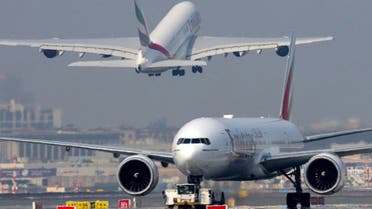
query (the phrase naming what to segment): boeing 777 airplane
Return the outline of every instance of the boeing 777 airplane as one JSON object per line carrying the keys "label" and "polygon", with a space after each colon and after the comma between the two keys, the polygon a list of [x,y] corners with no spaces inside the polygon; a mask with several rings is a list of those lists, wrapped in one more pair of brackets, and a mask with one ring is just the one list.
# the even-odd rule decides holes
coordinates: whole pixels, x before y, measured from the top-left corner
{"label": "boeing 777 airplane", "polygon": [[159,176],[156,161],[160,162],[163,167],[173,164],[187,177],[189,182],[198,184],[204,179],[219,181],[247,181],[273,178],[282,175],[286,176],[293,184],[296,192],[287,194],[287,204],[291,209],[298,204],[306,207],[310,206],[310,193],[304,193],[301,184],[301,171],[300,166],[305,165],[303,176],[309,189],[318,194],[327,195],[340,191],[346,182],[346,172],[341,157],[356,154],[372,152],[372,144],[360,147],[352,147],[332,149],[303,150],[305,144],[326,139],[372,131],[372,129],[360,129],[309,136],[303,136],[296,125],[290,122],[293,71],[295,40],[292,35],[280,114],[279,118],[236,118],[232,117],[216,118],[199,118],[191,121],[184,125],[174,137],[171,152],[162,152],[113,146],[108,146],[38,139],[32,139],[0,137],[0,140],[16,142],[44,144],[48,145],[63,146],[68,152],[71,147],[101,151],[111,153],[116,157],[125,156],[118,167],[117,178],[119,185],[124,192],[134,196],[145,195],[151,192],[157,184]]}
{"label": "boeing 777 airplane", "polygon": [[[168,70],[172,70],[172,76],[185,76],[185,67],[191,67],[193,73],[203,73],[203,66],[207,65],[205,60],[209,60],[216,55],[227,55],[231,53],[238,57],[245,55],[248,51],[255,51],[259,54],[265,49],[275,49],[277,54],[284,57],[288,54],[289,37],[273,38],[241,38],[223,37],[201,36],[197,35],[200,28],[201,17],[195,4],[191,2],[187,1],[182,2],[175,5],[158,24],[151,33],[145,20],[145,17],[136,0],[134,0],[135,12],[138,23],[138,37],[121,38],[99,39],[64,40],[60,39],[30,40],[0,40],[0,45],[13,46],[26,46],[38,48],[47,58],[53,58],[61,55],[65,52],[78,52],[81,58],[87,53],[98,54],[105,58],[113,56],[117,58],[113,60],[81,61],[69,64],[69,66],[76,67],[89,67],[122,68],[134,69],[138,73],[144,73],[150,76],[159,76],[164,72]],[[298,38],[295,44],[307,44],[317,42],[332,40],[332,37],[315,37],[313,38]]]}

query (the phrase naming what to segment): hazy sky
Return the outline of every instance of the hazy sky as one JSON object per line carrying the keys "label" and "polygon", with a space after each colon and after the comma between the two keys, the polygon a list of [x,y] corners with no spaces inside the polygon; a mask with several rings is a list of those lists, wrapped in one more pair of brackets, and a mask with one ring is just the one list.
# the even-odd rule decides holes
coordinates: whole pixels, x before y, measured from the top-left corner
{"label": "hazy sky", "polygon": [[[252,53],[242,58],[216,56],[207,66],[204,74],[192,74],[190,70],[184,78],[172,77],[168,72],[160,78],[149,78],[145,75],[138,75],[133,70],[97,69],[73,70],[67,67],[68,63],[78,60],[77,54],[69,53],[52,60],[46,59],[33,48],[11,47],[0,47],[0,73],[15,77],[28,96],[33,95],[35,102],[44,107],[59,107],[63,110],[64,124],[73,123],[81,127],[114,126],[122,124],[140,127],[160,118],[166,118],[169,125],[177,127],[194,118],[202,116],[221,116],[226,113],[231,113],[237,116],[277,116],[279,110],[282,84],[286,59],[276,56],[274,50],[265,50],[261,56]],[[312,36],[335,35],[336,41],[298,47],[296,51],[295,92],[293,111],[293,121],[302,127],[318,121],[329,119],[345,120],[351,117],[358,117],[366,124],[372,126],[372,20],[372,1],[316,0],[308,1],[286,0],[282,1],[272,0],[258,1],[236,0],[232,1],[220,0],[195,1],[201,13],[202,19],[201,35],[211,35],[249,37],[267,37],[288,35],[292,30],[299,36]],[[133,5],[132,0],[65,0],[61,1],[39,0],[1,0],[0,5],[0,38],[28,39],[33,38],[83,38],[137,36]],[[142,7],[152,29],[176,1],[168,0],[141,1]],[[87,56],[92,60],[98,56]]]}

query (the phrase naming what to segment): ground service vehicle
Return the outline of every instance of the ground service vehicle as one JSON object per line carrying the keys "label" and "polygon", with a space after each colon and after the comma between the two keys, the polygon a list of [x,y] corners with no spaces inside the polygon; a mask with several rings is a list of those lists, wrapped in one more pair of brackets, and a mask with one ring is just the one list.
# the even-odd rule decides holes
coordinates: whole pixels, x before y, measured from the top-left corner
{"label": "ground service vehicle", "polygon": [[167,205],[169,209],[175,208],[173,207],[176,206],[180,209],[192,208],[199,209],[205,209],[207,205],[210,205],[214,203],[213,196],[211,189],[207,188],[200,188],[200,186],[195,184],[177,184],[175,189],[166,189],[164,192],[164,197],[166,201],[166,205]]}

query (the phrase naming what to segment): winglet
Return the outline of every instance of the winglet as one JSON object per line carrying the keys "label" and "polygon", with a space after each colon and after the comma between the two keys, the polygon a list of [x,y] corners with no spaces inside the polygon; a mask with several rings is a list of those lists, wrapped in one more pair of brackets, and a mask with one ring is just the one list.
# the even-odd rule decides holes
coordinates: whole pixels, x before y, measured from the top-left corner
{"label": "winglet", "polygon": [[293,33],[291,33],[290,40],[289,53],[288,57],[287,66],[286,76],[283,88],[284,92],[283,91],[282,101],[281,105],[280,118],[284,120],[290,120],[291,109],[292,103],[292,93],[293,95],[292,84],[294,67],[294,63],[295,57],[294,58],[295,50],[295,37]]}
{"label": "winglet", "polygon": [[149,46],[151,42],[149,32],[144,15],[137,2],[138,2],[138,0],[134,0],[135,7],[135,11],[136,17],[138,21],[138,28],[139,38],[141,46],[146,47],[148,47]]}

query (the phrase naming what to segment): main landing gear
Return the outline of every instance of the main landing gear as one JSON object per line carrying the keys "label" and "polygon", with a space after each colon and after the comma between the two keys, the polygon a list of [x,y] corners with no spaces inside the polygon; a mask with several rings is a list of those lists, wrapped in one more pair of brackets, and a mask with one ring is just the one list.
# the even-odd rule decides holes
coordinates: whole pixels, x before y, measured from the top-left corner
{"label": "main landing gear", "polygon": [[298,204],[300,204],[302,209],[305,209],[310,208],[310,193],[304,193],[301,184],[301,173],[300,166],[295,166],[293,172],[292,172],[288,174],[283,171],[282,172],[282,173],[294,186],[297,192],[293,193],[288,193],[287,196],[286,201],[288,209],[296,209]]}
{"label": "main landing gear", "polygon": [[[177,69],[173,69],[172,72],[172,76],[179,76],[181,77],[185,75],[185,71],[184,69],[176,68]],[[200,66],[193,66],[192,68],[192,72],[195,73],[203,73],[203,68]]]}
{"label": "main landing gear", "polygon": [[192,69],[193,74],[194,73],[199,73],[197,72],[202,73],[203,72],[203,68],[200,66],[193,66]]}
{"label": "main landing gear", "polygon": [[184,76],[185,74],[185,70],[183,69],[176,68],[178,69],[173,69],[172,72],[172,76]]}
{"label": "main landing gear", "polygon": [[188,183],[198,185],[200,188],[200,185],[203,179],[203,176],[191,176],[191,175],[187,177],[187,181]]}
{"label": "main landing gear", "polygon": [[153,77],[153,76],[157,77],[161,76],[161,73],[149,73],[148,75],[149,77]]}

